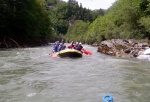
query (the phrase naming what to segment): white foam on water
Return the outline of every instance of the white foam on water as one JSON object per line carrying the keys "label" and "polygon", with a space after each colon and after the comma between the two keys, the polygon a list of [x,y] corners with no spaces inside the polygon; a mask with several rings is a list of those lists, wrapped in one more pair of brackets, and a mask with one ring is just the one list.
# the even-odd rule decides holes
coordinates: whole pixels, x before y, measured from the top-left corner
{"label": "white foam on water", "polygon": [[137,58],[139,59],[146,60],[150,61],[150,55],[139,55]]}
{"label": "white foam on water", "polygon": [[146,55],[150,55],[150,48],[148,49],[147,49],[143,52],[145,56]]}
{"label": "white foam on water", "polygon": [[6,63],[1,67],[6,68],[11,68],[12,66],[16,66],[16,64],[14,63]]}
{"label": "white foam on water", "polygon": [[36,95],[36,93],[31,93],[26,96],[28,97],[32,97]]}

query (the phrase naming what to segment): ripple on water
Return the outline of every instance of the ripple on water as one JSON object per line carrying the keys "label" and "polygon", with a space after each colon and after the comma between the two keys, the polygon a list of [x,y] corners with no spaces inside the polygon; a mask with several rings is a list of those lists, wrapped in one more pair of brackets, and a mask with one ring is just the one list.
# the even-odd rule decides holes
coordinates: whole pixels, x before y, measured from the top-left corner
{"label": "ripple on water", "polygon": [[36,95],[36,93],[30,93],[26,96],[29,97],[31,97]]}

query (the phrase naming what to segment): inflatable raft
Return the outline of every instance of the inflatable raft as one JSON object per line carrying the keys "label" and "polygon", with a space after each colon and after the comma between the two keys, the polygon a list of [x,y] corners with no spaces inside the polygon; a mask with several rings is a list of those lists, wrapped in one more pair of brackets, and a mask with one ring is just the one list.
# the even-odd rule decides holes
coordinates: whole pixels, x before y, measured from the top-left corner
{"label": "inflatable raft", "polygon": [[73,57],[71,58],[76,57],[74,58],[78,57],[82,57],[82,53],[80,51],[73,49],[64,49],[66,50],[61,50],[61,51],[51,55],[53,56],[51,57]]}

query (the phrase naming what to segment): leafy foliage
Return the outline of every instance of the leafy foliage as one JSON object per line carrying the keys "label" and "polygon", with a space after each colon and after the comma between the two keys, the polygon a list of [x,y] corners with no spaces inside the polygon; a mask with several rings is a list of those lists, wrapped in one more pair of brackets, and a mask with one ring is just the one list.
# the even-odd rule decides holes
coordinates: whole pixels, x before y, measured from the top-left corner
{"label": "leafy foliage", "polygon": [[87,31],[89,24],[84,22],[81,20],[76,20],[73,26],[72,24],[69,28],[67,33],[65,37],[68,42],[75,41],[81,42],[85,42],[85,32]]}
{"label": "leafy foliage", "polygon": [[48,15],[48,14],[45,8],[42,4],[45,4],[45,2],[34,0],[1,0],[1,2],[0,7],[2,11],[0,13],[1,16],[0,21],[1,21],[0,26],[0,33],[1,38],[9,37],[15,39],[17,42],[22,43],[29,43],[42,41],[46,41],[51,35],[52,30],[50,25],[51,25]]}
{"label": "leafy foliage", "polygon": [[102,9],[93,11],[90,10],[82,7],[82,4],[78,5],[78,2],[75,0],[70,0],[66,3],[67,2],[63,2],[58,0],[47,0],[48,8],[49,8],[48,10],[52,20],[53,26],[55,30],[58,33],[56,34],[61,34],[65,35],[67,32],[69,25],[70,24],[75,24],[73,23],[77,20],[81,20],[85,22],[93,22],[99,15],[103,15],[105,11],[105,10]]}
{"label": "leafy foliage", "polygon": [[98,10],[92,11],[88,9],[82,7],[82,4],[78,5],[78,2],[75,0],[69,0],[68,2],[64,2],[60,0],[1,0],[0,3],[0,46],[2,45],[1,44],[5,38],[10,38],[16,41],[20,44],[26,44],[28,45],[33,44],[37,45],[37,43],[39,43],[47,41],[52,41],[56,39],[60,39],[66,34],[69,27],[69,25],[73,24],[77,20],[81,20],[85,22],[91,22],[95,20],[99,15],[103,15],[104,14],[104,10],[100,9],[98,12]]}
{"label": "leafy foliage", "polygon": [[21,44],[27,44],[29,45],[33,43],[36,44],[42,42],[48,41],[52,41],[56,39],[64,39],[67,41],[81,41],[86,43],[90,43],[99,42],[106,39],[121,38],[126,39],[131,38],[135,38],[139,39],[144,38],[148,38],[150,41],[150,0],[118,0],[107,10],[100,9],[91,11],[90,9],[83,8],[81,3],[80,6],[76,0],[68,0],[68,2],[64,2],[60,0],[0,0],[0,47],[3,40],[8,37],[13,39]]}
{"label": "leafy foliage", "polygon": [[121,38],[125,39],[132,38],[137,38],[137,39],[141,38],[145,38],[150,36],[149,28],[150,26],[149,17],[150,19],[150,12],[149,14],[150,8],[150,1],[148,0],[117,0],[113,5],[113,6],[108,9],[107,13],[103,16],[98,17],[95,21],[91,23],[87,32],[86,38],[87,40],[87,42],[95,42],[95,39],[98,43],[99,42],[102,40],[116,38]]}

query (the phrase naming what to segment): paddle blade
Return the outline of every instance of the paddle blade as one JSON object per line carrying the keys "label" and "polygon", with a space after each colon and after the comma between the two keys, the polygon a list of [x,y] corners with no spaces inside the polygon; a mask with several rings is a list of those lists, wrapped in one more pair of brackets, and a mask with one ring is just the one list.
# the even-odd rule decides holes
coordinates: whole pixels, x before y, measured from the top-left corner
{"label": "paddle blade", "polygon": [[82,52],[87,55],[92,55],[92,52],[88,51],[84,49],[82,49]]}
{"label": "paddle blade", "polygon": [[50,57],[57,58],[59,57],[55,54],[50,54]]}

